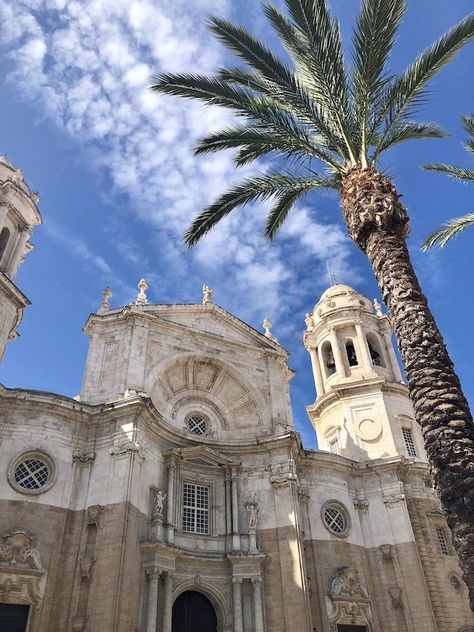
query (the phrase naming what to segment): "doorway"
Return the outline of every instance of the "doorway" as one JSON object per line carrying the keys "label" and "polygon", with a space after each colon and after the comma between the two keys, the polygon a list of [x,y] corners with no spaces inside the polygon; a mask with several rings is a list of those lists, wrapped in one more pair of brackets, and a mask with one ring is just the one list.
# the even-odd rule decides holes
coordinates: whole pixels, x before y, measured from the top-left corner
{"label": "doorway", "polygon": [[8,604],[0,603],[0,632],[26,632],[30,605]]}
{"label": "doorway", "polygon": [[361,625],[338,624],[337,627],[337,632],[367,632],[368,630],[367,626]]}
{"label": "doorway", "polygon": [[201,593],[194,591],[185,591],[179,595],[173,605],[172,614],[172,632],[217,632],[217,617],[213,606],[209,600]]}

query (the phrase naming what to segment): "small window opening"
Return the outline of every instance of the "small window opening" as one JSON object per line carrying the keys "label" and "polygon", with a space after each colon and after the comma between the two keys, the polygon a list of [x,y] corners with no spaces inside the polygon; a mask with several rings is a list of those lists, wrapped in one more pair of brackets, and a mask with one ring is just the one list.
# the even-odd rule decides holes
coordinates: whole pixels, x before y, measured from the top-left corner
{"label": "small window opening", "polygon": [[329,441],[329,444],[330,452],[339,455],[341,454],[341,449],[340,440],[338,435],[337,435]]}
{"label": "small window opening", "polygon": [[8,228],[4,227],[1,232],[0,235],[0,261],[2,259],[6,249],[10,236],[10,232]]}
{"label": "small window opening", "polygon": [[446,531],[442,528],[436,528],[436,532],[438,540],[439,547],[442,554],[445,555],[449,555],[449,548],[445,532]]}
{"label": "small window opening", "polygon": [[348,358],[349,366],[356,366],[358,365],[358,361],[355,349],[353,344],[351,340],[345,344],[347,357]]}
{"label": "small window opening", "polygon": [[406,449],[409,456],[414,457],[418,456],[417,452],[413,438],[411,429],[407,428],[402,428],[403,437],[405,442]]}

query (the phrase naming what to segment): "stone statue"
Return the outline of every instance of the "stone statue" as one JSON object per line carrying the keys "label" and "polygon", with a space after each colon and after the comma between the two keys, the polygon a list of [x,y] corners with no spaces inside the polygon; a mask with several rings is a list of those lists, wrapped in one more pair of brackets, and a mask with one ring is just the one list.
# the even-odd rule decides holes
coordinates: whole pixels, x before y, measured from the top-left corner
{"label": "stone statue", "polygon": [[212,301],[213,291],[205,284],[204,283],[202,292],[203,294],[203,299],[202,304],[207,304],[212,303]]}
{"label": "stone statue", "polygon": [[248,513],[248,522],[249,530],[256,530],[258,518],[259,510],[259,506],[255,499],[254,493],[251,498],[245,505],[246,509]]}
{"label": "stone statue", "polygon": [[350,601],[364,600],[368,598],[367,592],[360,582],[358,570],[353,567],[343,566],[337,569],[337,575],[332,582],[330,595],[332,599],[344,599]]}
{"label": "stone statue", "polygon": [[161,489],[159,489],[155,492],[154,497],[154,514],[157,515],[162,515],[164,507],[164,502],[166,499],[166,495],[164,494],[163,493]]}
{"label": "stone statue", "polygon": [[306,325],[308,331],[311,331],[314,327],[314,321],[313,317],[311,313],[307,313],[305,317],[305,321]]}
{"label": "stone statue", "polygon": [[375,298],[373,302],[375,313],[377,317],[382,317],[383,315],[381,305],[376,298]]}

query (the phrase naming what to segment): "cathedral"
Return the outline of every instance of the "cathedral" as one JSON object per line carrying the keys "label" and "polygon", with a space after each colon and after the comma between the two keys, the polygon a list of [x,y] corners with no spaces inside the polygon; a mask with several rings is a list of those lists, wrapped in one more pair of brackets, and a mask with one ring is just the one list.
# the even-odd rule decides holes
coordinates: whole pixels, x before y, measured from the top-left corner
{"label": "cathedral", "polygon": [[[422,440],[392,344],[390,320],[381,307],[345,284],[328,287],[307,317],[302,341],[310,357],[317,398],[306,410],[318,437],[319,450],[305,449],[293,425],[290,401],[288,354],[272,334],[266,321],[263,334],[212,302],[212,291],[204,286],[202,304],[148,304],[145,279],[134,303],[113,307],[108,288],[96,313],[90,314],[83,329],[90,342],[80,395],[73,399],[56,393],[0,387],[0,632],[474,632],[474,622],[446,523],[433,488]],[[28,299],[15,284],[16,271],[32,247],[28,237],[41,220],[37,195],[30,190],[19,170],[0,158],[0,354],[14,337]]]}

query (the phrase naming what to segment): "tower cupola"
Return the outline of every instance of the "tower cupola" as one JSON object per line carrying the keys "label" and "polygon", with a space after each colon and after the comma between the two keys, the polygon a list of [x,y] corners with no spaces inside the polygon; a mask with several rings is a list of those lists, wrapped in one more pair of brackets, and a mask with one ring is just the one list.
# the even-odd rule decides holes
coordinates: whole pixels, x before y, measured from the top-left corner
{"label": "tower cupola", "polygon": [[7,341],[19,336],[16,329],[21,319],[24,307],[30,304],[28,299],[13,282],[24,257],[34,248],[29,240],[34,226],[43,223],[38,207],[38,194],[31,191],[24,179],[21,170],[14,167],[4,156],[0,156],[0,302],[2,309],[0,316],[0,360],[4,353]]}
{"label": "tower cupola", "polygon": [[[424,455],[419,428],[415,426],[412,408],[392,343],[392,332],[389,317],[383,314],[380,305],[375,299],[374,303],[347,285],[338,284],[326,289],[311,313],[306,316],[305,346],[310,354],[317,395],[316,403],[307,408],[310,418],[317,432],[319,447],[359,460],[399,454],[410,456]],[[408,430],[415,446],[408,451],[407,444]]]}

